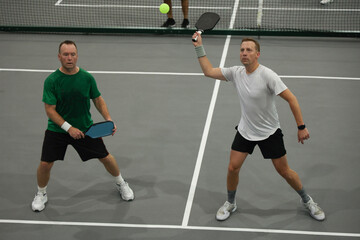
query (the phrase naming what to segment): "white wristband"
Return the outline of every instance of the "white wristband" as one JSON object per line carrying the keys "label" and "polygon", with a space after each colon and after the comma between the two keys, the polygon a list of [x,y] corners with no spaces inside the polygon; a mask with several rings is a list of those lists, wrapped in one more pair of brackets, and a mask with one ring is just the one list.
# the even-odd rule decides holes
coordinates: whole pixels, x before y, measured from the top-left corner
{"label": "white wristband", "polygon": [[201,46],[199,46],[195,47],[195,50],[198,58],[206,56],[206,53],[204,48],[202,44]]}
{"label": "white wristband", "polygon": [[62,124],[61,128],[67,132],[70,128],[72,126],[67,122],[66,121]]}

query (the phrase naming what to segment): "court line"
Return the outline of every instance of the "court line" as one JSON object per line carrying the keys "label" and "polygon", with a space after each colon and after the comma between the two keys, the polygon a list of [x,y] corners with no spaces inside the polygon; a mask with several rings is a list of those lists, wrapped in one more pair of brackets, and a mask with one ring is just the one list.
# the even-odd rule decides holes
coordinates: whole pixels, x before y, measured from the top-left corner
{"label": "court line", "polygon": [[302,79],[300,78],[307,79],[322,79],[339,80],[345,80],[360,81],[360,78],[350,77],[338,77],[322,76],[298,76],[284,75],[280,75],[281,78],[291,78]]}
{"label": "court line", "polygon": [[[159,8],[159,6],[139,5],[119,5],[97,4],[66,4],[61,2],[64,0],[58,0],[55,4],[55,6],[70,7],[87,7],[102,8],[106,7],[110,8],[114,7],[121,8]],[[272,8],[270,7],[266,8],[266,7],[262,9],[264,10],[279,11],[325,11],[346,12],[359,12],[360,10],[360,9],[338,9],[316,8]],[[234,8],[228,7],[209,7],[193,6],[189,6],[190,9],[211,9],[226,10],[230,10]],[[256,10],[259,8],[255,7],[240,7],[239,10]],[[173,6],[173,8],[183,8],[180,6]]]}
{"label": "court line", "polygon": [[263,12],[263,0],[259,0],[258,4],[257,21],[257,26],[260,27],[261,27]]}
{"label": "court line", "polygon": [[[270,8],[264,7],[261,9],[265,10],[276,11],[320,11],[341,12],[359,12],[360,10],[360,9],[339,9],[317,8]],[[259,8],[257,7],[240,7],[239,10],[256,10]]]}
{"label": "court line", "polygon": [[[112,74],[117,75],[115,74],[122,75],[162,75],[187,76],[202,76],[205,74],[201,73],[190,73],[168,72],[150,72],[128,71],[88,71],[89,73],[96,74]],[[307,76],[287,75],[278,75],[282,78],[305,79],[322,79],[337,80],[341,80],[360,81],[360,78],[354,77],[342,77],[320,76]],[[23,72],[44,73],[51,73],[55,71],[55,69],[50,70],[34,69],[25,69],[5,68],[0,68],[0,72]]]}
{"label": "court line", "polygon": [[[189,192],[182,222],[182,226],[187,226],[189,221],[190,216],[198,180],[200,172],[204,154],[208,136],[213,115],[220,84],[220,80],[216,80],[207,116],[202,137],[198,154]],[[227,35],[222,54],[219,67],[224,67],[228,51],[229,45],[230,45],[231,35]],[[239,0],[234,0],[234,6],[231,18],[229,25],[229,29],[233,29],[234,23],[235,23],[236,15],[239,3]]]}
{"label": "court line", "polygon": [[[111,227],[136,228],[163,229],[174,229],[215,231],[240,232],[251,232],[262,233],[283,234],[304,235],[321,236],[327,236],[350,237],[360,237],[359,233],[328,232],[305,231],[291,230],[262,229],[250,228],[236,228],[214,227],[193,226],[181,225],[170,225],[124,224],[106,223],[84,222],[72,222],[50,221],[42,221],[20,220],[16,220],[0,219],[0,223],[15,224],[23,224],[46,225],[54,225],[77,226],[88,226]],[[109,74],[131,74],[160,75],[181,75],[195,76],[204,75],[201,73],[181,73],[159,72],[137,72],[115,71],[88,71],[92,73]],[[279,77],[288,78],[306,78],[330,79],[355,80],[360,80],[360,78],[335,77],[313,76],[293,76],[285,75]],[[23,72],[53,72],[54,70],[19,69],[6,68],[0,68],[0,71]],[[217,82],[221,82],[218,79]]]}
{"label": "court line", "polygon": [[111,223],[85,222],[76,222],[54,221],[46,221],[24,220],[0,219],[0,224],[12,224],[45,225],[59,226],[98,227],[128,228],[158,229],[190,230],[207,231],[239,232],[256,233],[284,234],[295,235],[323,236],[336,237],[347,237],[360,238],[360,233],[331,232],[310,231],[294,230],[265,229],[253,228],[241,228],[219,227],[192,226],[170,225],[144,224],[133,224]]}
{"label": "court line", "polygon": [[58,0],[55,4],[55,6],[60,5],[63,0]]}
{"label": "court line", "polygon": [[[157,9],[160,7],[157,5],[120,5],[96,4],[61,4],[62,0],[59,0],[55,5],[55,6],[68,7],[84,7],[103,8],[114,8],[112,7],[121,8],[146,8]],[[229,10],[232,8],[230,7],[209,7],[193,6],[189,6],[189,9],[211,9],[216,10],[214,9],[221,10]],[[171,8],[183,8],[180,6],[174,6]]]}
{"label": "court line", "polygon": [[[200,172],[204,154],[207,141],[211,123],[214,111],[218,93],[220,84],[220,80],[216,80],[211,99],[206,120],[200,145],[194,171],[193,176],[191,183],[187,201],[182,222],[182,226],[187,226],[190,216],[192,206],[195,193]],[[223,51],[219,67],[223,67],[225,62],[230,42],[231,36],[232,35],[228,35],[225,42]]]}
{"label": "court line", "polygon": [[[186,73],[166,72],[148,72],[128,71],[88,71],[89,73],[96,74],[122,74],[127,75],[125,74],[134,75],[169,75],[188,76],[200,76],[204,74],[202,73]],[[38,69],[24,69],[4,68],[0,68],[0,73],[1,71],[18,72],[37,72],[41,73],[44,72],[51,73],[55,71],[55,69],[50,70]]]}

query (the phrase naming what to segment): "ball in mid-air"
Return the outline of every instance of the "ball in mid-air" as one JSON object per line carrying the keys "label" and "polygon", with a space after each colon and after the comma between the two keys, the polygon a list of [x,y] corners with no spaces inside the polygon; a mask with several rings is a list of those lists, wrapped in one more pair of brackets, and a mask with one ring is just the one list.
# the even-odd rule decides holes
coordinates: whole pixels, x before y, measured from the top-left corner
{"label": "ball in mid-air", "polygon": [[169,12],[170,8],[168,4],[164,3],[160,5],[159,9],[161,13],[165,14]]}

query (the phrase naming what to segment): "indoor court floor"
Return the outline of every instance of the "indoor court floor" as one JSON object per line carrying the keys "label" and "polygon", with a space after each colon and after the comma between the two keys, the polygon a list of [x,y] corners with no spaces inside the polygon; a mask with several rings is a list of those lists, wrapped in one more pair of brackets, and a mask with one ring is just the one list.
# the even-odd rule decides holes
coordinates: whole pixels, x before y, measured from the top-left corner
{"label": "indoor court floor", "polygon": [[[226,200],[226,178],[230,149],[240,114],[240,109],[237,94],[231,83],[217,81],[203,76],[189,35],[77,35],[0,33],[0,153],[0,239],[8,240],[17,239],[84,239],[89,240],[104,239],[278,239],[306,240],[313,239],[360,239],[360,126],[360,40],[348,38],[256,37],[261,45],[260,63],[274,70],[298,98],[305,122],[310,132],[310,139],[303,145],[297,142],[296,124],[287,102],[278,97],[277,105],[290,167],[297,171],[307,191],[326,213],[325,222],[314,221],[300,204],[300,198],[277,173],[269,160],[264,160],[258,148],[247,159],[241,170],[237,198],[238,209],[228,220],[221,222],[215,221],[215,213]],[[107,147],[117,160],[122,174],[135,192],[135,201],[123,202],[115,188],[114,181],[97,159],[83,164],[75,151],[69,146],[64,162],[55,162],[48,188],[49,201],[45,210],[36,214],[29,207],[36,191],[36,170],[40,160],[41,148],[47,120],[42,101],[43,82],[48,75],[60,66],[57,56],[59,42],[67,39],[74,40],[78,46],[79,56],[78,65],[93,74],[118,128],[116,136],[103,138]],[[240,65],[239,48],[242,36],[218,36],[204,35],[203,40],[207,55],[214,66],[228,66]],[[95,122],[103,120],[92,105],[92,114]]]}

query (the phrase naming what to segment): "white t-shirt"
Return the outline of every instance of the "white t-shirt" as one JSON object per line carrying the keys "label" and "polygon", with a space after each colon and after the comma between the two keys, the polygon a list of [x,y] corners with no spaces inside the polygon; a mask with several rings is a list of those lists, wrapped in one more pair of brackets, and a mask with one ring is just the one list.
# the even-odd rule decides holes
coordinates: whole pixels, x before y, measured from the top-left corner
{"label": "white t-shirt", "polygon": [[238,127],[239,133],[246,139],[252,141],[259,141],[267,138],[274,133],[280,126],[278,115],[275,103],[275,96],[287,89],[286,85],[282,81],[276,73],[270,69],[260,64],[257,69],[251,74],[247,74],[244,66],[236,66],[228,68],[222,68],[221,71],[227,81],[233,82],[237,90],[240,101],[241,109],[241,118]]}

